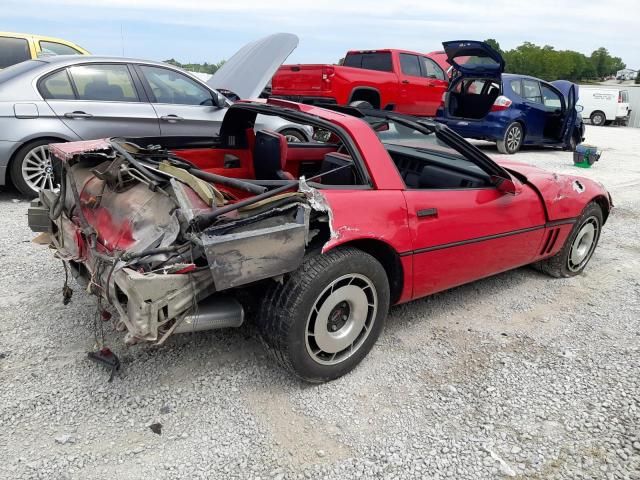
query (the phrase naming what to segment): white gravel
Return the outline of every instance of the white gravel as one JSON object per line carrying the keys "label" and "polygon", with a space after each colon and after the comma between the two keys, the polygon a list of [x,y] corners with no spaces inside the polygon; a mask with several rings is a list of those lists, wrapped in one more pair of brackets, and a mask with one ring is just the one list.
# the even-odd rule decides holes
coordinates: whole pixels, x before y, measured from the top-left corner
{"label": "white gravel", "polygon": [[[311,386],[298,382],[271,362],[250,328],[173,337],[163,348],[123,346],[121,335],[107,331],[107,339],[124,361],[123,372],[110,384],[106,370],[86,360],[86,351],[93,348],[94,301],[74,284],[73,302],[65,307],[61,302],[62,268],[46,248],[33,245],[26,221],[27,201],[18,201],[14,191],[1,192],[0,264],[2,268],[0,304],[0,479],[74,479],[329,478],[478,479],[510,477],[533,479],[640,479],[640,129],[588,126],[587,141],[604,149],[602,158],[591,170],[576,169],[568,152],[528,149],[514,157],[558,172],[578,172],[601,181],[611,190],[616,205],[591,264],[581,277],[553,280],[531,269],[522,268],[393,309],[386,330],[375,349],[353,373],[327,385]],[[496,154],[494,146],[485,146],[487,153]]]}

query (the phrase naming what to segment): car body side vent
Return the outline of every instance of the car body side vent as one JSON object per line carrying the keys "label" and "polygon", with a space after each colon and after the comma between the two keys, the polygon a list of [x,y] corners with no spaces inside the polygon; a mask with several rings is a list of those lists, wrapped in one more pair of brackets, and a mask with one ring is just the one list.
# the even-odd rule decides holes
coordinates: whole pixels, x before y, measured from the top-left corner
{"label": "car body side vent", "polygon": [[559,235],[559,228],[553,228],[548,231],[547,237],[541,250],[540,255],[545,255],[550,253],[553,249]]}

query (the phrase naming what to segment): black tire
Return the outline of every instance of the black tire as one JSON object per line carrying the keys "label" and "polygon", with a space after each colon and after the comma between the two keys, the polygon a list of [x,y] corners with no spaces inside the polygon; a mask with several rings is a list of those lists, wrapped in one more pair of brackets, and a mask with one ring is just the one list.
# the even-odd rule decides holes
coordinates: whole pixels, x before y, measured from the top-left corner
{"label": "black tire", "polygon": [[283,129],[280,133],[286,137],[288,143],[301,143],[309,141],[303,134],[303,133],[297,130],[293,129]]}
{"label": "black tire", "polygon": [[515,154],[520,148],[524,139],[524,131],[522,125],[518,122],[512,122],[507,128],[502,139],[496,142],[498,151],[502,154]]}
{"label": "black tire", "polygon": [[606,122],[606,118],[605,114],[601,111],[595,111],[591,113],[590,117],[590,121],[592,125],[597,126],[603,126]]}
{"label": "black tire", "polygon": [[373,109],[374,109],[374,107],[370,102],[363,100],[356,100],[352,102],[348,105],[356,108]]}
{"label": "black tire", "polygon": [[[23,174],[23,166],[30,152],[40,147],[44,147],[49,144],[57,142],[60,140],[52,139],[39,139],[27,143],[18,150],[14,156],[10,166],[10,177],[13,184],[23,195],[33,197],[38,196],[38,190],[32,187],[32,183]],[[60,180],[60,168],[52,164],[51,171],[45,174],[51,173],[54,184],[57,185]]]}
{"label": "black tire", "polygon": [[[586,206],[560,251],[554,256],[538,262],[532,265],[537,269],[555,278],[565,278],[574,276],[580,274],[589,262],[598,243],[603,223],[603,213],[601,208],[596,202],[591,202]],[[593,239],[590,243],[583,259],[577,264],[572,262],[571,256],[575,242],[585,227],[589,223],[596,225],[596,229]]]}
{"label": "black tire", "polygon": [[[335,379],[351,371],[370,351],[383,329],[390,302],[389,282],[383,267],[374,257],[360,250],[352,248],[339,248],[326,253],[307,257],[300,268],[288,276],[282,283],[274,282],[265,295],[257,321],[265,345],[280,365],[305,381],[319,383]],[[351,345],[337,352],[330,358],[332,352],[327,353],[315,342],[316,336],[321,339],[320,333],[332,341],[345,326],[349,334],[357,335]],[[365,295],[367,300],[366,314],[363,325],[369,324],[367,328],[357,326],[357,317],[358,302],[347,302],[348,296],[340,302],[340,295],[354,290],[362,292],[354,296]],[[321,318],[322,312],[328,313],[325,324]],[[335,318],[344,323],[340,326],[333,323]],[[343,283],[352,278],[349,284]],[[325,330],[319,333],[324,324]]]}

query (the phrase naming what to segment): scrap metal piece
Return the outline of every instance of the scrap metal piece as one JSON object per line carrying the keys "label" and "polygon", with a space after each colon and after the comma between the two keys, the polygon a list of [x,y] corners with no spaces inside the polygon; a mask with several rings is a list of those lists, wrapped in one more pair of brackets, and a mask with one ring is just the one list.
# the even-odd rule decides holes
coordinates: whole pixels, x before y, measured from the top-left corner
{"label": "scrap metal piece", "polygon": [[108,382],[112,382],[116,372],[120,369],[121,364],[119,359],[108,347],[104,347],[97,351],[88,352],[87,356],[91,360],[104,365],[110,369],[110,376]]}

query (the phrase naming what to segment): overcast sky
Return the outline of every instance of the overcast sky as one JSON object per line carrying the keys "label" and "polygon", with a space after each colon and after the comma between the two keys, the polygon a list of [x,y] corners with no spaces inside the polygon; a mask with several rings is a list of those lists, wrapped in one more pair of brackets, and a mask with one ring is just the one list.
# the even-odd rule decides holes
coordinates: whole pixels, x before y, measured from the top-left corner
{"label": "overcast sky", "polygon": [[123,55],[156,60],[174,58],[182,62],[215,62],[229,57],[244,43],[271,33],[290,32],[300,36],[300,45],[290,58],[289,62],[335,62],[349,49],[360,49],[396,47],[425,52],[440,49],[442,40],[496,38],[503,49],[513,48],[524,41],[551,45],[558,49],[572,49],[588,54],[602,45],[634,69],[640,68],[640,38],[639,34],[640,4],[639,0],[540,0],[525,2],[509,0],[441,0],[437,1],[415,0],[317,0],[313,1],[255,0],[200,1],[192,0],[0,0],[0,30],[34,33],[60,37],[74,41],[95,54]]}

